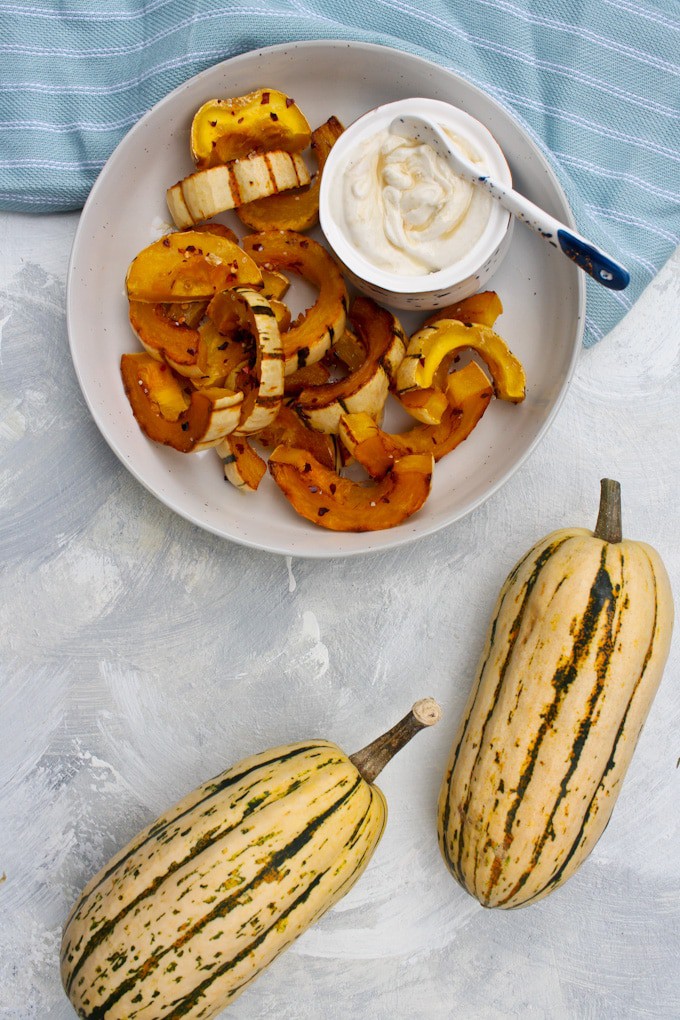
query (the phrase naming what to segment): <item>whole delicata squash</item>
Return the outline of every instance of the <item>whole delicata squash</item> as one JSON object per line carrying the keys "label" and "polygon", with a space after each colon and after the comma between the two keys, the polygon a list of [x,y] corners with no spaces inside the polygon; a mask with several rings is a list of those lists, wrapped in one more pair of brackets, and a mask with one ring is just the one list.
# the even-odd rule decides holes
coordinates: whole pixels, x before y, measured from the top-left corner
{"label": "whole delicata squash", "polygon": [[619,483],[606,479],[602,483],[600,512],[594,532],[579,528],[559,530],[540,540],[514,567],[503,586],[489,628],[476,679],[453,746],[440,794],[438,820],[440,846],[447,867],[465,889],[487,907],[515,908],[534,903],[563,884],[591,852],[607,824],[663,672],[670,645],[674,611],[669,579],[659,555],[645,543],[622,539]]}
{"label": "whole delicata squash", "polygon": [[78,1015],[86,1020],[209,1020],[233,1001],[279,954],[351,889],[366,868],[385,828],[387,811],[384,795],[373,783],[383,767],[421,728],[437,723],[441,712],[436,702],[424,698],[390,731],[350,757],[335,744],[319,738],[277,747],[245,759],[196,789],[137,835],[87,884],[66,921],[62,940],[61,975],[64,988]]}

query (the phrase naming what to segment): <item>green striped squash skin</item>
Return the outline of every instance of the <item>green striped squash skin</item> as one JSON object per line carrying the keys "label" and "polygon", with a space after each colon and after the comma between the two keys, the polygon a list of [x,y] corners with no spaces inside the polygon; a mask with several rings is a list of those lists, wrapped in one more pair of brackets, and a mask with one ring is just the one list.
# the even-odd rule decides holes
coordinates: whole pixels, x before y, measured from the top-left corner
{"label": "green striped squash skin", "polygon": [[553,532],[529,551],[507,578],[493,614],[476,679],[452,749],[440,795],[438,813],[440,850],[452,875],[486,907],[516,908],[540,900],[570,877],[593,848],[607,823],[661,677],[668,653],[673,622],[673,602],[668,577],[658,554],[643,542],[608,543],[582,528]]}
{"label": "green striped squash skin", "polygon": [[315,740],[273,749],[243,761],[196,790],[140,833],[89,882],[67,920],[62,941],[61,973],[64,987],[79,1016],[97,1020],[173,1020],[212,1017],[231,1002],[274,958],[353,886],[364,870],[382,834],[386,819],[386,804],[380,790],[365,781],[345,754],[333,743]]}

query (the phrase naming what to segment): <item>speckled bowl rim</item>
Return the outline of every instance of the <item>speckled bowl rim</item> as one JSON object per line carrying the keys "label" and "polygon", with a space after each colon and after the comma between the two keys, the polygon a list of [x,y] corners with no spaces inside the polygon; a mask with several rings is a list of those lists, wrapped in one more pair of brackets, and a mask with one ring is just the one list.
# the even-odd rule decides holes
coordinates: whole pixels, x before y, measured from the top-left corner
{"label": "speckled bowl rim", "polygon": [[[530,247],[523,241],[524,278],[508,296],[523,307],[524,326],[508,339],[522,358],[529,330],[535,329],[554,369],[549,378],[530,379],[531,400],[513,418],[507,406],[494,408],[460,449],[436,466],[433,491],[422,510],[395,528],[378,532],[336,533],[318,528],[297,516],[270,482],[268,492],[245,496],[225,485],[219,463],[204,465],[205,454],[186,456],[147,441],[134,422],[120,382],[119,361],[122,352],[137,349],[129,329],[124,289],[125,269],[136,253],[162,233],[153,227],[155,219],[166,216],[164,189],[192,169],[189,158],[179,157],[194,110],[214,94],[237,95],[258,87],[275,86],[287,91],[319,122],[332,114],[349,118],[393,98],[426,93],[461,106],[488,125],[501,144],[517,181],[516,161],[530,185],[526,192],[567,223],[574,223],[570,207],[555,172],[533,137],[503,105],[458,75],[420,57],[377,44],[312,39],[252,51],[216,64],[176,88],[144,115],[119,144],[102,171],[86,202],[74,239],[67,280],[67,318],[71,355],[84,399],[105,441],[131,474],[170,510],[210,533],[251,548],[293,557],[328,559],[386,551],[412,543],[460,520],[494,495],[527,460],[552,423],[564,399],[581,349],[585,312],[585,286],[582,274],[564,258],[551,259],[551,250],[529,257]],[[540,298],[544,305],[533,327],[525,308]],[[347,94],[329,82],[329,67],[334,71]],[[529,232],[514,230],[513,246]],[[363,87],[360,98],[350,92]],[[534,187],[546,197],[533,195]]]}

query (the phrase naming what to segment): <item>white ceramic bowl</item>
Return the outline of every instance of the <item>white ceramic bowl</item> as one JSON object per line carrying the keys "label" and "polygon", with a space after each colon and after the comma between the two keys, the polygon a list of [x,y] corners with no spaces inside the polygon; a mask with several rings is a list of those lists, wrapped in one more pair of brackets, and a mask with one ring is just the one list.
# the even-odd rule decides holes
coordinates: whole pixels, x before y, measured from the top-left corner
{"label": "white ceramic bowl", "polygon": [[480,237],[466,254],[450,266],[422,275],[405,275],[387,271],[371,262],[370,254],[359,250],[350,237],[340,214],[344,178],[368,140],[387,127],[398,116],[416,114],[428,117],[463,140],[483,162],[489,174],[507,185],[512,185],[511,173],[502,150],[486,127],[461,109],[442,101],[424,98],[409,98],[377,107],[350,124],[332,148],[324,168],[320,192],[320,223],[327,241],[356,287],[364,294],[401,310],[429,310],[438,308],[467,297],[483,288],[498,268],[510,246],[514,220],[499,204],[493,203],[488,221]]}

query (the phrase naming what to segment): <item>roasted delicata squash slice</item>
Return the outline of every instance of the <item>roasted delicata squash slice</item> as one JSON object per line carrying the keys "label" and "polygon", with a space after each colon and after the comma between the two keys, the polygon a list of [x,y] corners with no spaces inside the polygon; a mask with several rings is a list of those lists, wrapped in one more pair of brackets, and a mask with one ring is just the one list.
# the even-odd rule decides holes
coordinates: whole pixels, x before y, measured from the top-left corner
{"label": "roasted delicata squash slice", "polygon": [[148,438],[185,453],[203,450],[216,445],[234,430],[239,422],[243,395],[223,388],[209,388],[199,391],[192,391],[189,385],[175,375],[169,367],[145,352],[122,355],[121,370],[125,391],[137,422]]}
{"label": "roasted delicata squash slice", "polygon": [[290,446],[307,450],[323,465],[332,469],[336,467],[336,451],[334,437],[307,428],[291,408],[284,404],[281,408],[274,422],[260,431],[257,436],[257,441],[267,448],[273,448],[283,443]]}
{"label": "roasted delicata squash slice", "polygon": [[344,378],[301,391],[293,403],[294,410],[311,428],[328,433],[337,433],[341,415],[351,412],[365,412],[375,418],[381,416],[388,395],[391,376],[395,375],[406,348],[407,339],[396,317],[367,297],[358,297],[353,304],[350,320],[365,351],[363,365]]}
{"label": "roasted delicata squash slice", "polygon": [[202,105],[193,118],[191,129],[191,151],[195,164],[202,169],[241,159],[253,152],[280,150],[292,153],[301,152],[311,143],[311,131],[309,123],[293,99],[278,90],[262,88],[239,97],[214,99]]}
{"label": "roasted delicata squash slice", "polygon": [[392,434],[383,431],[371,417],[363,413],[344,415],[339,422],[339,437],[351,455],[374,478],[383,478],[398,458],[408,454],[425,453],[432,454],[436,463],[468,437],[482,417],[493,395],[493,389],[486,375],[476,363],[472,362],[450,376],[448,387],[449,405],[438,425],[419,425],[404,433]]}
{"label": "roasted delicata squash slice", "polygon": [[311,365],[307,365],[286,377],[284,387],[286,396],[293,396],[310,387],[324,384],[330,381],[331,377],[331,371],[324,361],[320,361]]}
{"label": "roasted delicata squash slice", "polygon": [[183,229],[206,220],[222,212],[234,209],[244,203],[308,184],[310,180],[309,172],[303,159],[298,154],[281,151],[272,151],[235,160],[223,166],[214,166],[191,174],[167,190],[166,195],[167,205],[173,220],[178,228]]}
{"label": "roasted delicata squash slice", "polygon": [[446,371],[448,363],[465,350],[473,350],[485,362],[492,376],[496,397],[517,404],[525,398],[526,384],[525,373],[519,360],[514,356],[500,336],[488,327],[450,319],[440,319],[415,333],[410,339],[407,351],[397,375],[397,391],[400,396],[412,389],[431,387],[441,370]]}
{"label": "roasted delicata squash slice", "polygon": [[269,457],[269,470],[276,483],[297,512],[311,522],[332,531],[355,532],[383,530],[400,524],[422,507],[430,491],[434,460],[430,454],[407,455],[396,460],[390,472],[380,481],[364,485],[341,476],[320,464],[308,451],[280,444]]}
{"label": "roasted delicata squash slice", "polygon": [[262,282],[261,273],[256,264],[242,248],[230,239],[216,234],[197,231],[182,231],[168,234],[142,250],[130,264],[126,279],[129,300],[159,303],[195,302],[211,299],[216,292],[235,286],[260,286]]}
{"label": "roasted delicata squash slice", "polygon": [[269,300],[280,300],[284,298],[290,287],[290,280],[285,274],[271,269],[261,268],[262,280],[262,294]]}
{"label": "roasted delicata squash slice", "polygon": [[252,447],[246,437],[230,435],[225,438],[215,449],[223,464],[225,478],[233,485],[241,491],[247,493],[256,491],[262,478],[266,472],[266,463]]}
{"label": "roasted delicata squash slice", "polygon": [[166,362],[183,375],[199,375],[201,370],[197,366],[197,360],[200,337],[198,329],[193,328],[184,323],[173,321],[167,314],[167,306],[157,303],[134,301],[129,301],[129,317],[132,328],[145,350],[153,357]]}
{"label": "roasted delicata squash slice", "polygon": [[250,349],[252,362],[247,374],[252,381],[246,392],[236,433],[240,435],[252,434],[274,421],[282,403],[284,388],[283,354],[280,335],[275,314],[270,305],[259,292],[249,288],[235,288],[218,294],[208,306],[208,315],[220,332],[243,344],[246,349]]}
{"label": "roasted delicata squash slice", "polygon": [[295,189],[240,205],[237,210],[237,214],[243,223],[252,229],[260,231],[274,228],[301,231],[309,230],[318,222],[320,184],[324,166],[333,145],[345,128],[336,117],[332,117],[312,133],[311,148],[317,163],[317,171],[309,185],[301,189]]}
{"label": "roasted delicata squash slice", "polygon": [[330,255],[318,242],[294,231],[270,230],[246,236],[242,240],[244,251],[263,269],[296,273],[318,289],[317,302],[295,321],[282,335],[286,375],[290,375],[298,369],[321,360],[336,336],[345,330],[348,302],[347,289],[340,271]]}
{"label": "roasted delicata squash slice", "polygon": [[434,313],[423,323],[423,327],[430,325],[441,319],[453,319],[468,323],[473,323],[493,327],[496,321],[503,311],[503,305],[497,293],[493,291],[484,291],[466,298],[461,301],[439,309]]}

